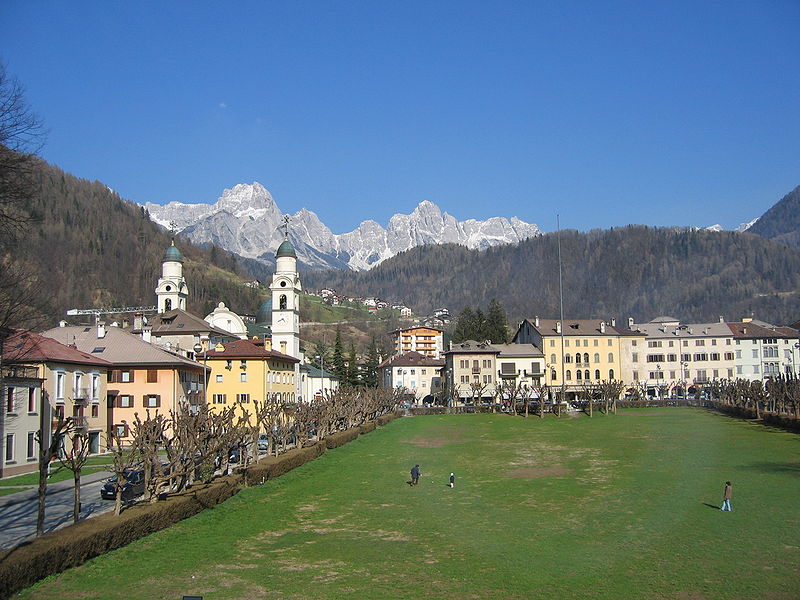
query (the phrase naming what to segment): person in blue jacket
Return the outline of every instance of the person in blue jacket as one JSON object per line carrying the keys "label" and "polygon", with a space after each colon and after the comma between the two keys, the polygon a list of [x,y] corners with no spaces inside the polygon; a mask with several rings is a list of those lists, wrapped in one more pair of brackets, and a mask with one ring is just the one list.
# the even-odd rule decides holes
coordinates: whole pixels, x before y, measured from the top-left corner
{"label": "person in blue jacket", "polygon": [[420,473],[419,465],[417,463],[411,470],[411,485],[417,485],[419,481]]}

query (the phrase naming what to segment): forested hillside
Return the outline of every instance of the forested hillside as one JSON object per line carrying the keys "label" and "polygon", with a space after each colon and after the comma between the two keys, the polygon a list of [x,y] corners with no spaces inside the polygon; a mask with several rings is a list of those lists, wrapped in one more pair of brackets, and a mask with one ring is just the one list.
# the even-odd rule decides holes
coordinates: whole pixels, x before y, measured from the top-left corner
{"label": "forested hillside", "polygon": [[[37,169],[38,186],[32,202],[27,208],[33,219],[28,234],[17,251],[27,258],[33,269],[40,269],[43,275],[43,291],[48,295],[50,318],[61,318],[67,308],[111,307],[155,304],[154,288],[161,273],[161,261],[165,250],[170,244],[170,235],[152,222],[143,208],[122,198],[100,182],[91,182],[74,177],[41,161]],[[218,248],[201,248],[179,239],[177,243],[184,257],[184,273],[190,288],[188,307],[191,312],[206,315],[220,300],[240,312],[256,312],[261,300],[259,293],[242,285],[244,279],[236,274],[240,267],[235,256]]]}
{"label": "forested hillside", "polygon": [[[603,231],[561,231],[564,302],[565,315],[579,318],[632,317],[641,322],[667,313],[683,320],[717,320],[720,315],[731,321],[751,312],[761,319],[785,324],[800,319],[800,253],[784,245],[748,233],[695,231],[630,226]],[[454,313],[466,306],[485,306],[491,298],[498,298],[513,320],[536,315],[551,317],[559,315],[559,280],[557,234],[549,234],[517,244],[478,251],[451,245],[416,248],[392,258],[369,272],[311,272],[303,274],[306,289],[332,287],[341,293],[356,295],[374,295],[405,302],[421,313],[446,305]]]}
{"label": "forested hillside", "polygon": [[789,245],[800,250],[800,185],[785,196],[765,213],[759,219],[748,231]]}

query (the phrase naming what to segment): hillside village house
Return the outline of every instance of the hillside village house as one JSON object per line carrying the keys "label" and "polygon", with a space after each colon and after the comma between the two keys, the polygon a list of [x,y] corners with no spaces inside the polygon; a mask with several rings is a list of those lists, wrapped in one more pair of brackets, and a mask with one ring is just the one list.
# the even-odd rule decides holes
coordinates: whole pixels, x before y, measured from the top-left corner
{"label": "hillside village house", "polygon": [[432,327],[419,326],[395,330],[389,333],[393,349],[394,355],[401,355],[410,352],[418,352],[430,358],[441,358],[443,349],[443,331]]}
{"label": "hillside village house", "polygon": [[441,371],[445,364],[445,360],[440,358],[431,358],[419,352],[414,351],[398,356],[394,356],[378,365],[379,380],[384,388],[397,388],[413,395],[417,403],[425,402],[432,403],[434,394],[441,390]]}
{"label": "hillside village house", "polygon": [[50,338],[26,331],[14,331],[3,340],[2,367],[4,371],[2,395],[2,417],[0,423],[3,452],[0,477],[37,470],[39,447],[35,433],[42,428],[45,445],[50,443],[51,421],[55,415],[74,418],[75,430],[86,435],[91,453],[99,453],[107,447],[102,436],[105,425],[105,403],[107,371],[113,366],[103,359],[62,344]]}
{"label": "hillside village house", "polygon": [[309,402],[313,399],[320,400],[324,398],[327,394],[336,390],[339,386],[339,378],[327,370],[322,370],[308,363],[300,365],[301,389],[301,401]]}
{"label": "hillside village house", "polygon": [[645,334],[616,327],[614,321],[566,319],[562,322],[556,319],[542,319],[535,317],[521,322],[513,338],[512,343],[531,344],[542,349],[546,363],[544,383],[550,386],[563,386],[567,392],[576,392],[587,386],[615,380],[630,382],[634,380],[632,369],[626,359],[633,354],[632,348],[644,342]]}
{"label": "hillside village house", "polygon": [[94,326],[62,326],[45,331],[43,335],[66,344],[70,344],[87,353],[107,360],[113,366],[108,370],[107,385],[107,420],[103,427],[109,433],[114,431],[125,445],[131,438],[131,426],[137,412],[141,419],[145,419],[148,412],[166,414],[177,409],[183,404],[195,408],[205,402],[205,375],[206,367],[179,354],[161,349],[118,327],[107,327],[101,320]]}
{"label": "hillside village house", "polygon": [[747,317],[738,323],[727,323],[734,336],[734,351],[735,377],[752,380],[771,378],[779,375],[798,376],[798,350],[800,346],[800,331],[789,327],[779,327]]}
{"label": "hillside village house", "polygon": [[273,400],[286,403],[297,402],[296,389],[296,365],[299,359],[272,350],[271,339],[248,339],[219,344],[201,355],[202,362],[210,367],[208,387],[209,406],[212,410],[233,407],[246,410],[254,416],[253,401]]}

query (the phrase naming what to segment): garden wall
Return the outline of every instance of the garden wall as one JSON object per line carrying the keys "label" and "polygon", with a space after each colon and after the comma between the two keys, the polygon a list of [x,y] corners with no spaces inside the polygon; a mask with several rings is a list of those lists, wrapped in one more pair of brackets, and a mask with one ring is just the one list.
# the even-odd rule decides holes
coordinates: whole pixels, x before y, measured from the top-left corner
{"label": "garden wall", "polygon": [[319,457],[328,449],[336,448],[381,425],[389,423],[397,415],[391,414],[380,417],[376,420],[332,435],[310,446],[291,450],[276,457],[267,457],[250,466],[243,472],[216,479],[208,484],[197,484],[191,489],[155,503],[137,503],[118,516],[107,513],[52,532],[16,548],[0,552],[0,598],[4,599],[46,577],[82,564],[92,558],[129,544],[134,541],[215,506],[233,496],[244,486],[258,484],[281,475]]}

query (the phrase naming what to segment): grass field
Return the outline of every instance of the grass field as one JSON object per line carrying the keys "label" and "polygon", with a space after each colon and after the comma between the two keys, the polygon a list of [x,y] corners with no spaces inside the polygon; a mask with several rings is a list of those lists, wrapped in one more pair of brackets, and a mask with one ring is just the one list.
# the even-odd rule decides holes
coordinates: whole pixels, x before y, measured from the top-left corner
{"label": "grass field", "polygon": [[[616,416],[527,419],[498,415],[435,416],[400,419],[263,486],[247,489],[219,507],[43,582],[21,594],[20,598],[177,599],[193,593],[209,600],[245,599],[434,598],[449,599],[508,598],[665,599],[686,600],[739,599],[782,600],[800,597],[800,437],[696,409],[627,410]],[[725,479],[734,482],[733,513],[718,511]],[[423,477],[415,488],[406,484],[412,464],[420,463]],[[446,485],[451,470],[457,475],[455,489]]]}

